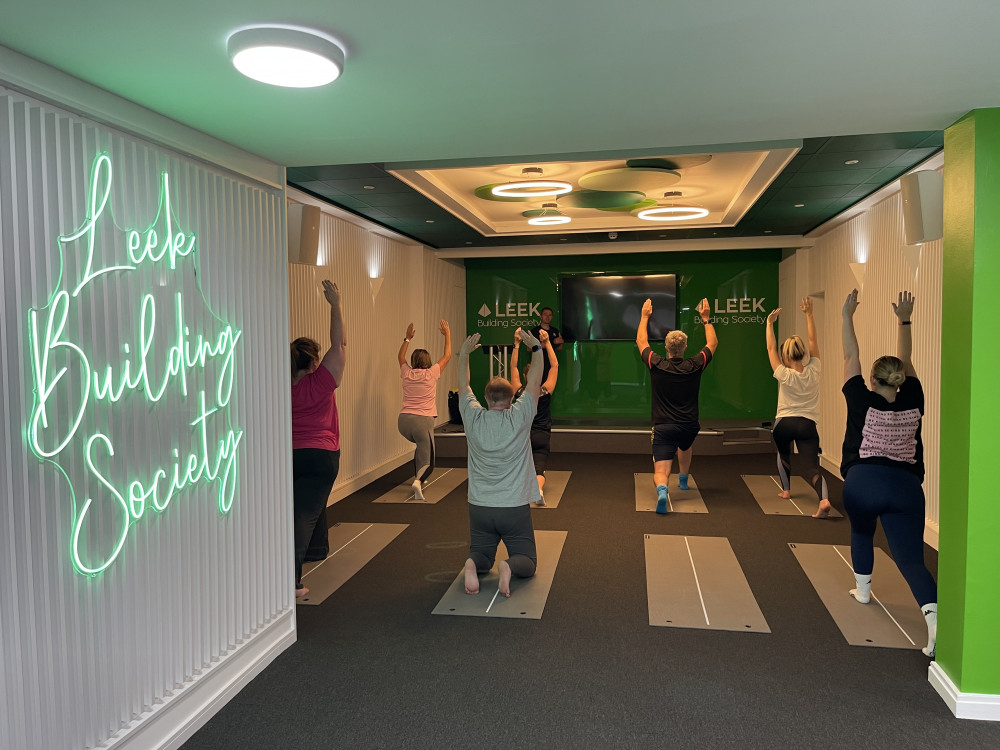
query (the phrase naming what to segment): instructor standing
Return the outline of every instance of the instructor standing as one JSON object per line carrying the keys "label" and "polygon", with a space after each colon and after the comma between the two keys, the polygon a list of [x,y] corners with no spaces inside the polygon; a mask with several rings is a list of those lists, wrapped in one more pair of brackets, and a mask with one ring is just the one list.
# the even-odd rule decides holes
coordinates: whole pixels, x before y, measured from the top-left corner
{"label": "instructor standing", "polygon": [[652,393],[652,414],[653,426],[651,435],[658,514],[666,514],[668,510],[668,482],[673,460],[677,456],[679,467],[679,488],[686,491],[692,454],[692,445],[700,430],[698,410],[701,375],[712,359],[719,342],[709,316],[710,308],[706,298],[696,307],[705,328],[706,344],[694,357],[684,358],[687,345],[687,335],[679,330],[670,331],[665,338],[667,358],[661,357],[650,348],[648,341],[648,321],[652,314],[652,302],[648,298],[643,305],[636,340],[644,364],[649,368]]}

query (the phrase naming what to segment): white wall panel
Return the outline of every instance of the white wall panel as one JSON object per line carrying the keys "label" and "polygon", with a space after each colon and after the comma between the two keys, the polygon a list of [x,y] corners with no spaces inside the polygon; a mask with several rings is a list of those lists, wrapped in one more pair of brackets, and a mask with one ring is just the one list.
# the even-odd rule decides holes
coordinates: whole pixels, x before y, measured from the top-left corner
{"label": "white wall panel", "polygon": [[[913,362],[926,394],[923,435],[926,470],[924,488],[927,500],[927,541],[935,546],[939,516],[940,389],[942,241],[926,243],[920,248],[919,263],[915,271],[905,257],[900,194],[896,193],[818,238],[813,248],[795,253],[799,269],[796,296],[819,295],[822,300],[823,318],[817,316],[825,367],[821,396],[821,442],[828,469],[839,467],[847,411],[840,389],[843,383],[841,331],[841,308],[848,293],[858,285],[861,303],[855,319],[864,375],[868,375],[877,356],[896,353],[897,326],[890,305],[900,290],[910,290],[916,298],[913,326]],[[863,281],[859,286],[850,264],[864,263]]]}
{"label": "white wall panel", "polygon": [[[437,323],[443,316],[450,321],[455,352],[464,338],[465,320],[464,268],[436,258],[430,250],[397,242],[331,215],[323,213],[320,232],[319,266],[289,264],[290,340],[304,335],[316,339],[324,350],[329,346],[329,307],[322,295],[321,282],[326,277],[339,284],[348,342],[344,380],[337,392],[341,434],[341,469],[331,497],[335,501],[375,474],[404,461],[414,447],[398,433],[397,418],[402,400],[397,353],[408,324],[413,322],[418,332],[409,349],[426,348],[435,360],[441,357],[443,342]],[[439,422],[447,420],[447,390],[456,384],[454,360],[444,372],[438,388]],[[372,278],[383,279],[376,295],[372,295]]]}
{"label": "white wall panel", "polygon": [[[280,632],[293,639],[289,397],[286,352],[288,321],[283,193],[0,88],[0,248],[4,313],[0,326],[2,462],[0,508],[0,748],[155,747],[137,733],[193,694],[212,701],[214,673]],[[124,497],[131,481],[153,486],[159,467],[169,476],[188,455],[203,456],[211,474],[223,439],[237,439],[233,507],[220,511],[220,480],[191,482],[160,512]],[[188,391],[184,395],[181,374],[167,371],[171,347],[182,337],[215,340],[228,328],[240,336],[232,347],[233,399],[219,403],[218,386],[227,377],[223,356],[184,368]],[[128,259],[128,237],[148,238],[154,228],[157,249],[168,235],[164,194],[170,198],[170,233],[194,234],[194,252],[176,262]],[[136,382],[117,400],[101,399],[85,376],[113,367],[117,378],[128,366],[135,377],[146,359],[151,383]],[[29,309],[35,308],[42,342],[53,312],[65,300],[67,312],[61,343],[32,346]],[[38,442],[28,429],[46,383],[54,384]],[[73,294],[84,277],[93,236],[92,270],[131,266],[99,274]],[[96,576],[77,572],[111,558],[127,523],[121,552]],[[80,567],[72,564],[73,529],[80,526]],[[65,448],[42,461],[32,445],[48,453],[70,434]],[[58,239],[88,225],[94,229],[71,241]],[[143,305],[156,313],[141,335]],[[186,463],[177,476],[207,471]],[[203,416],[207,443],[201,448],[198,416]],[[176,732],[185,722],[172,718],[167,724]]]}

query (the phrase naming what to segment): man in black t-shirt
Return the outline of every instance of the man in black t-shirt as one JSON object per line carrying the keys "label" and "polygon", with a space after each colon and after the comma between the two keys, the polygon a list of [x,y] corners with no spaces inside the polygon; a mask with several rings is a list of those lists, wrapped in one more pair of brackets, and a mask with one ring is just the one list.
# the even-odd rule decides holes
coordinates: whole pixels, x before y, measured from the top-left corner
{"label": "man in black t-shirt", "polygon": [[692,445],[700,429],[698,418],[698,403],[701,375],[712,359],[719,342],[709,316],[710,309],[706,298],[696,307],[705,327],[706,345],[694,357],[684,358],[687,342],[687,335],[678,330],[669,332],[665,339],[667,358],[660,357],[649,347],[647,330],[653,304],[648,298],[643,305],[636,341],[644,364],[649,368],[652,393],[652,444],[654,468],[654,482],[658,497],[656,509],[657,514],[666,514],[668,509],[668,483],[674,456],[679,460],[679,488],[686,491],[692,454]]}

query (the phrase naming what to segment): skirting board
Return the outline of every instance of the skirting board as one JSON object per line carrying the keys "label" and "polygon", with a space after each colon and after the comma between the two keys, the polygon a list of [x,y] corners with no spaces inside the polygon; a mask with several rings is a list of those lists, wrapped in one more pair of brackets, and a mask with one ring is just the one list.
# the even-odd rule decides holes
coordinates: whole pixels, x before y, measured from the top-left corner
{"label": "skirting board", "polygon": [[948,707],[957,718],[988,721],[1000,721],[1000,695],[967,693],[960,692],[950,678],[936,661],[930,664],[928,671],[928,680],[945,702]]}
{"label": "skirting board", "polygon": [[104,746],[111,750],[177,750],[276,658],[296,642],[296,624],[294,606],[282,613],[256,635],[215,666],[159,705],[150,713]]}

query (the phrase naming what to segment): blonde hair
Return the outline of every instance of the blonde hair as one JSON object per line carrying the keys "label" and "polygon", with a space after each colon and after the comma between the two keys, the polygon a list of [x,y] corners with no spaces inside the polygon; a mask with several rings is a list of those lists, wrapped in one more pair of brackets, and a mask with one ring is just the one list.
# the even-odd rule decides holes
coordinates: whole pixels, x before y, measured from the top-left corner
{"label": "blonde hair", "polygon": [[490,379],[485,388],[485,397],[489,407],[499,406],[509,404],[513,398],[514,394],[513,388],[510,382],[502,377],[497,376]]}
{"label": "blonde hair", "polygon": [[679,330],[674,330],[669,332],[665,338],[665,345],[668,356],[673,357],[679,357],[683,355],[687,347],[687,335],[683,332]]}
{"label": "blonde hair", "polygon": [[879,358],[873,365],[872,370],[872,378],[877,382],[883,385],[895,388],[899,388],[905,381],[906,377],[904,364],[898,357],[887,355]]}
{"label": "blonde hair", "polygon": [[429,352],[425,349],[415,349],[411,355],[411,369],[428,369],[433,365]]}
{"label": "blonde hair", "polygon": [[300,371],[308,370],[314,361],[319,359],[320,351],[320,346],[315,340],[306,337],[302,337],[293,341],[290,346],[291,362],[291,373],[293,377]]}
{"label": "blonde hair", "polygon": [[797,335],[793,335],[785,340],[781,347],[781,360],[785,365],[793,361],[800,361],[804,359],[806,352],[805,346],[801,338]]}

